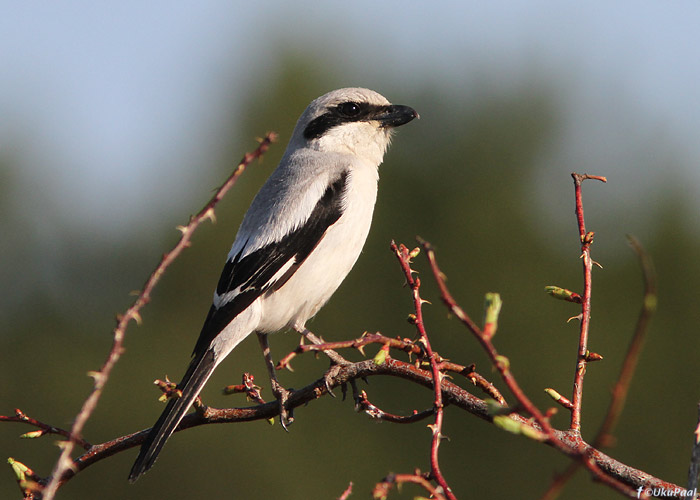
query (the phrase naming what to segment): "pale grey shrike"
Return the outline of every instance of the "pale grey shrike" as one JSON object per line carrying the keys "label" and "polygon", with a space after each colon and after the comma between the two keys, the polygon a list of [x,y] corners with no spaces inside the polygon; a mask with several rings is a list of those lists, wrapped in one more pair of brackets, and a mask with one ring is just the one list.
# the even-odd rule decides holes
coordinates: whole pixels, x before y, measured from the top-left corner
{"label": "pale grey shrike", "polygon": [[129,476],[132,482],[152,467],[160,451],[198,395],[216,367],[241,341],[254,332],[260,336],[262,344],[266,344],[266,334],[289,328],[302,332],[308,319],[315,315],[337,289],[357,260],[368,235],[377,194],[378,170],[390,141],[393,129],[419,117],[415,110],[407,106],[393,105],[379,93],[363,88],[345,88],[330,92],[314,100],[300,116],[281,162],[254,198],[241,224],[228,256],[189,366],[178,386],[182,396],[170,400],[142,446]]}

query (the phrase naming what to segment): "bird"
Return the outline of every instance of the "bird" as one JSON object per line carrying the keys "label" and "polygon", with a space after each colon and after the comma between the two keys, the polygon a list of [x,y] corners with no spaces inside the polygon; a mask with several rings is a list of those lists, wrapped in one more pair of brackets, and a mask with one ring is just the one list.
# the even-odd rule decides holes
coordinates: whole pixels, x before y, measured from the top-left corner
{"label": "bird", "polygon": [[128,478],[132,483],[152,467],[162,449],[218,365],[240,342],[254,332],[258,335],[268,364],[273,390],[280,403],[283,391],[274,378],[267,347],[267,334],[286,329],[306,332],[305,323],[317,313],[341,284],[359,257],[369,232],[378,190],[378,168],[390,143],[394,129],[420,117],[410,106],[392,104],[379,93],[365,88],[341,88],[327,93],[312,101],[299,117],[281,161],[256,195],[242,220],[215,290],[212,303],[193,351],[191,361],[178,387],[180,396],[172,398],[144,441]]}

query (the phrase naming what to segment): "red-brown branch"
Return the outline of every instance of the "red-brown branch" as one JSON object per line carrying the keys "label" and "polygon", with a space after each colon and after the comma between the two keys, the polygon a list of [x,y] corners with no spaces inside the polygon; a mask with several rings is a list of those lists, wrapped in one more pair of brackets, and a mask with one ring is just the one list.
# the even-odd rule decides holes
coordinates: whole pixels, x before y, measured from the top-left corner
{"label": "red-brown branch", "polygon": [[33,418],[29,417],[17,408],[14,416],[6,416],[0,415],[0,422],[15,422],[28,424],[39,429],[39,431],[35,431],[24,434],[20,437],[31,438],[37,438],[49,434],[59,435],[73,441],[81,447],[87,450],[91,447],[91,444],[79,437],[71,435],[70,431],[47,424]]}
{"label": "red-brown branch", "polygon": [[248,400],[260,404],[264,404],[265,402],[260,393],[261,387],[254,384],[254,376],[247,372],[242,375],[242,383],[237,385],[231,385],[224,388],[222,392],[226,395],[245,393]]}
{"label": "red-brown branch", "polygon": [[414,423],[427,418],[435,414],[435,409],[433,408],[419,412],[415,411],[412,415],[406,416],[396,415],[382,410],[372,403],[369,400],[365,391],[361,391],[356,400],[356,409],[364,412],[374,419],[401,424],[407,424]]}
{"label": "red-brown branch", "polygon": [[498,389],[489,381],[484,377],[475,371],[475,365],[465,366],[452,362],[444,361],[439,364],[440,371],[453,372],[462,375],[478,387],[490,397],[496,401],[502,406],[508,406],[506,401]]}
{"label": "red-brown branch", "polygon": [[404,483],[411,483],[419,485],[429,493],[434,500],[445,500],[445,497],[431,484],[426,475],[417,470],[412,474],[392,474],[384,478],[381,482],[376,484],[372,494],[374,499],[385,499],[392,488],[396,485],[400,485]]}
{"label": "red-brown branch", "polygon": [[371,344],[375,344],[388,345],[389,347],[402,350],[407,353],[412,354],[421,355],[422,352],[419,346],[407,339],[391,338],[378,333],[369,333],[365,332],[360,338],[350,340],[333,342],[326,342],[318,344],[299,344],[296,349],[285,356],[277,363],[276,367],[277,371],[284,368],[291,369],[290,364],[291,360],[298,355],[308,352],[321,352],[329,350],[334,350],[352,348],[356,349],[364,355],[364,347]]}
{"label": "red-brown branch", "polygon": [[[318,344],[301,344],[293,351],[284,356],[276,366],[278,370],[284,368],[290,369],[290,361],[298,355],[309,352],[320,352],[330,349],[337,350],[351,348],[358,349],[364,356],[364,347],[371,344],[377,344],[408,353],[410,355],[423,356],[424,352],[416,342],[409,339],[391,338],[378,333],[369,333],[365,332],[362,336],[356,339]],[[433,353],[439,362],[438,367],[441,372],[452,372],[462,375],[500,404],[506,406],[506,401],[498,389],[489,381],[477,372],[474,365],[465,366],[454,362],[444,360],[438,353]]]}
{"label": "red-brown branch", "polygon": [[392,240],[391,248],[397,258],[404,273],[406,282],[411,290],[414,303],[415,316],[412,320],[419,335],[419,342],[422,343],[429,361],[434,383],[434,399],[435,417],[434,424],[430,427],[432,431],[432,436],[430,456],[431,476],[442,489],[448,500],[457,500],[441,471],[439,463],[439,446],[442,439],[442,427],[444,415],[444,403],[443,405],[441,383],[443,376],[438,365],[440,361],[433,352],[423,320],[422,311],[423,300],[420,296],[420,279],[412,277],[414,272],[411,268],[411,259],[417,252],[411,252],[402,244],[398,246]]}
{"label": "red-brown branch", "polygon": [[348,486],[338,499],[339,500],[347,500],[352,493],[353,484],[351,481]]}
{"label": "red-brown branch", "polygon": [[[310,384],[291,393],[288,402],[288,408],[296,408],[313,402],[328,391],[356,380],[374,376],[392,376],[420,385],[432,391],[435,385],[432,372],[421,369],[413,364],[389,357],[379,365],[373,360],[366,360],[340,367],[329,377],[322,376]],[[615,460],[583,442],[579,436],[573,436],[570,432],[554,430],[557,440],[581,447],[588,457],[606,474],[636,488],[640,486],[660,488],[670,491],[680,487]],[[175,432],[204,425],[274,419],[279,413],[279,404],[275,401],[246,408],[234,408],[220,409],[209,407],[187,414]],[[94,445],[82,455],[74,460],[71,468],[64,472],[61,478],[61,485],[89,466],[116,454],[139,445],[147,438],[150,428],[103,443]],[[487,421],[492,421],[492,416],[486,403],[444,377],[441,384],[443,401]],[[510,417],[523,425],[534,425],[530,419],[515,414]]]}
{"label": "red-brown branch", "polygon": [[573,386],[573,392],[571,401],[573,406],[571,414],[570,429],[575,432],[580,433],[581,423],[581,412],[583,392],[583,384],[587,363],[588,340],[591,310],[591,296],[593,260],[590,255],[590,247],[593,242],[594,233],[586,231],[584,216],[582,196],[582,181],[589,179],[594,179],[603,182],[608,182],[605,177],[582,174],[572,173],[575,189],[575,211],[577,219],[581,246],[581,257],[583,262],[584,286],[581,301],[581,318],[576,367]]}

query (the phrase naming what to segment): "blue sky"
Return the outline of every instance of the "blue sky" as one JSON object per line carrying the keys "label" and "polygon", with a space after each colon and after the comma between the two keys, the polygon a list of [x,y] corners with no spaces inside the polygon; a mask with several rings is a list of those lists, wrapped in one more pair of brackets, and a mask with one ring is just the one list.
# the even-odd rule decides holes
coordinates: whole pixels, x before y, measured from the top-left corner
{"label": "blue sky", "polygon": [[[141,208],[159,198],[150,191],[157,180],[165,193],[179,181],[162,177],[165,172],[188,172],[212,159],[216,126],[245,101],[247,88],[275,62],[283,47],[310,47],[318,56],[345,61],[355,69],[358,84],[381,72],[409,90],[425,81],[449,82],[458,92],[483,79],[505,85],[534,70],[563,82],[569,88],[568,117],[557,158],[575,158],[584,152],[591,171],[602,165],[614,172],[616,153],[650,137],[665,136],[676,153],[689,158],[688,165],[700,164],[700,101],[697,90],[700,82],[700,4],[696,2],[606,2],[524,1],[494,2],[237,2],[229,1],[104,3],[69,1],[56,2],[3,2],[0,25],[3,41],[0,51],[0,154],[6,154],[21,164],[20,182],[58,206],[71,219],[80,216],[86,203],[94,207],[90,219],[130,221]],[[699,194],[697,169],[685,167],[672,175],[690,176],[694,196]],[[234,106],[221,110],[213,98],[239,88],[239,95],[225,95]],[[647,172],[650,180],[669,171]],[[626,124],[634,124],[632,138],[626,134]],[[244,138],[260,131],[239,131]]]}

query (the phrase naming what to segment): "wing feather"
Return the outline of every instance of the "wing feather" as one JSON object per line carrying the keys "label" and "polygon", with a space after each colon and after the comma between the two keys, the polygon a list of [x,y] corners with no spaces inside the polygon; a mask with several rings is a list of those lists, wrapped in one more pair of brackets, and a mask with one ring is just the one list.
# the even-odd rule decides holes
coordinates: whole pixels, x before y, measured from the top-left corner
{"label": "wing feather", "polygon": [[348,179],[348,171],[343,171],[338,179],[331,183],[317,203],[306,222],[276,242],[264,246],[242,257],[246,245],[234,256],[226,262],[217,286],[214,303],[208,314],[193,353],[198,354],[206,351],[214,338],[239,314],[266,291],[279,289],[289,280],[322,239],[328,229],[339,219],[343,212],[343,199]]}

